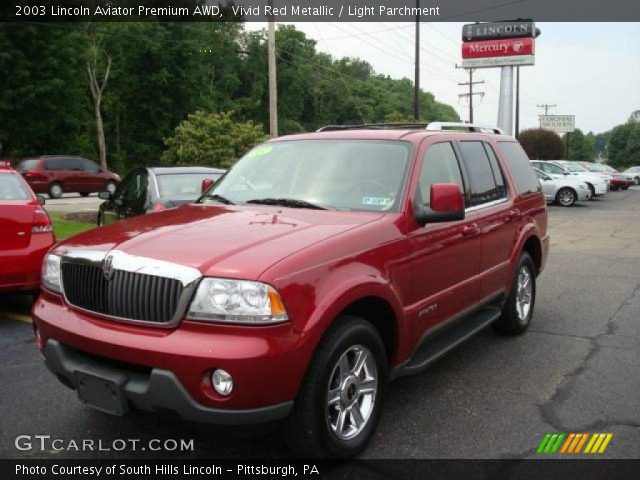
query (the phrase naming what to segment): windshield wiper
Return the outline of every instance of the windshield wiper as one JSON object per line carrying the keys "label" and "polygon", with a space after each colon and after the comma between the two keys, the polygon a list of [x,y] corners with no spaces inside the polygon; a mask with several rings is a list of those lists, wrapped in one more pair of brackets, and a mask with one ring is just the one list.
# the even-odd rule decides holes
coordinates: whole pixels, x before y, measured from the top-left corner
{"label": "windshield wiper", "polygon": [[[219,202],[228,205],[234,205],[234,202],[231,201],[225,197],[218,194],[206,194],[202,196],[201,195],[200,200],[207,198],[218,201]],[[203,202],[198,202],[201,203]]]}
{"label": "windshield wiper", "polygon": [[296,208],[306,208],[320,210],[327,210],[327,208],[302,200],[287,198],[263,198],[261,199],[255,199],[249,200],[245,203],[251,204],[274,205]]}

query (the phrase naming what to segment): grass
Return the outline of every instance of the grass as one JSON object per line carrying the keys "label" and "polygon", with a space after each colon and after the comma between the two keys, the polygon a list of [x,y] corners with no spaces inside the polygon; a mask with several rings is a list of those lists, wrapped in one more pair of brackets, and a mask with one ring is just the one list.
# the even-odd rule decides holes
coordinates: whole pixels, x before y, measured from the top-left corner
{"label": "grass", "polygon": [[48,212],[53,224],[53,230],[57,240],[59,241],[91,229],[95,227],[93,224],[67,220],[64,217],[65,214],[61,212]]}

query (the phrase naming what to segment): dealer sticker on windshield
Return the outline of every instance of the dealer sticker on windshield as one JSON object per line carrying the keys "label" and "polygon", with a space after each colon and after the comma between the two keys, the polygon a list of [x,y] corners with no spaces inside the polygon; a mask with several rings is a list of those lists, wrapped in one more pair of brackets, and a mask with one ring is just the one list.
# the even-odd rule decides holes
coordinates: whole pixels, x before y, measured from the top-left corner
{"label": "dealer sticker on windshield", "polygon": [[273,148],[272,146],[261,146],[256,148],[255,148],[248,153],[248,157],[257,157],[265,155],[271,152]]}
{"label": "dealer sticker on windshield", "polygon": [[392,198],[386,197],[363,197],[362,200],[362,205],[383,206],[387,206],[391,205],[393,202]]}

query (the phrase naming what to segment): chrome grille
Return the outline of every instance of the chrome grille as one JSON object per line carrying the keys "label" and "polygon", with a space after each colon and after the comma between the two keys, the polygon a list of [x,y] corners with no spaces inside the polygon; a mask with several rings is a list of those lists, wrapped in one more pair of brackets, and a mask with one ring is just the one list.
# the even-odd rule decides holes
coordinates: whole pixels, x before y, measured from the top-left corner
{"label": "chrome grille", "polygon": [[178,279],[121,270],[114,270],[111,278],[107,280],[101,266],[63,261],[61,267],[62,283],[66,299],[72,305],[93,312],[125,320],[147,322],[157,324],[168,324],[175,320],[183,291],[183,283]]}

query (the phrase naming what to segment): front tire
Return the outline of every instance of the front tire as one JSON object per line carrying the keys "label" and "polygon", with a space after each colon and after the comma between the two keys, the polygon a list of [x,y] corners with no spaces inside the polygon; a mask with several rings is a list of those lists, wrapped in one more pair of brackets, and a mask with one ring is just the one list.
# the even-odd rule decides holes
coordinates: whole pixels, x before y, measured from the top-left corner
{"label": "front tire", "polygon": [[504,334],[513,335],[518,335],[524,333],[529,326],[533,315],[536,295],[536,269],[531,257],[527,252],[522,252],[513,280],[510,292],[503,308],[501,316],[493,325],[494,329]]}
{"label": "front tire", "polygon": [[325,335],[314,355],[296,400],[294,408],[286,426],[286,438],[292,449],[303,458],[350,458],[361,452],[371,439],[379,423],[388,376],[388,366],[384,345],[379,333],[371,323],[355,316],[341,316]]}
{"label": "front tire", "polygon": [[49,190],[48,192],[51,199],[56,199],[61,198],[63,193],[63,189],[60,183],[56,182],[54,182],[49,186]]}
{"label": "front tire", "polygon": [[636,185],[640,185],[640,175],[639,177],[635,177],[635,183]]}
{"label": "front tire", "polygon": [[589,189],[591,193],[589,200],[594,200],[596,196],[596,193],[595,188],[592,184],[588,183],[587,184]]}
{"label": "front tire", "polygon": [[90,192],[79,192],[82,197],[88,197],[90,194]]}
{"label": "front tire", "polygon": [[570,188],[566,187],[559,190],[556,196],[556,203],[564,207],[570,207],[574,205],[577,199],[576,191]]}

